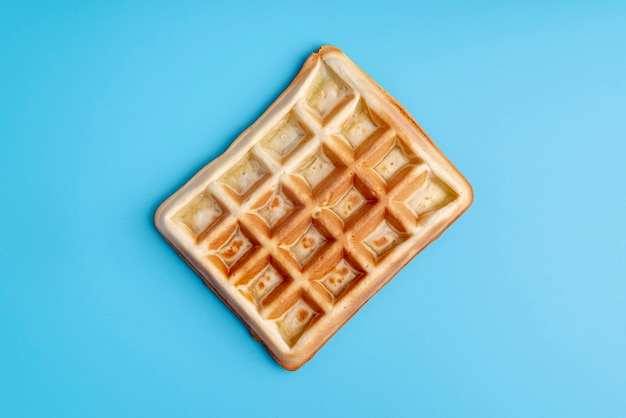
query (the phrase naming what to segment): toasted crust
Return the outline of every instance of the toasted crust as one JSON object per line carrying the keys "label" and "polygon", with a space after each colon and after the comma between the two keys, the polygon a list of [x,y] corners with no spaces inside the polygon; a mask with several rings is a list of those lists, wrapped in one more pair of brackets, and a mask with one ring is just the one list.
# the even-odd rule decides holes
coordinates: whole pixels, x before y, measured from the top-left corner
{"label": "toasted crust", "polygon": [[283,368],[295,371],[311,358],[333,334],[403,267],[462,214],[473,202],[472,188],[403,107],[334,46],[323,46],[309,57],[293,81],[260,118],[240,135],[223,154],[205,167],[160,206],[155,215],[156,227],[170,244],[244,323]]}

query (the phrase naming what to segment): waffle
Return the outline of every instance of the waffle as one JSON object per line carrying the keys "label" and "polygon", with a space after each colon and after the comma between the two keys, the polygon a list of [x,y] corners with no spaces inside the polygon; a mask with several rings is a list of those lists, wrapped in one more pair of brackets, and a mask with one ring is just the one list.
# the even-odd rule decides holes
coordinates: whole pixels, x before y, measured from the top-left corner
{"label": "waffle", "polygon": [[264,344],[276,361],[288,370],[298,369],[316,353],[329,338],[411,259],[438,236],[471,205],[473,197],[472,188],[403,108],[337,48],[325,45],[310,56],[292,83],[259,119],[238,137],[225,153],[205,167],[160,206],[155,217],[157,228],[171,245],[248,327],[255,338]]}

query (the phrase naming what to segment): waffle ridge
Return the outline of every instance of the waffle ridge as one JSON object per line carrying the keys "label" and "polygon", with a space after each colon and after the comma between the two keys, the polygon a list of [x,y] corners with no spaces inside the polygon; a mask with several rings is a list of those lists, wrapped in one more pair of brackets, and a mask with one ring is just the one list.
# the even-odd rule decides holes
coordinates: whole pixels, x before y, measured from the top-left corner
{"label": "waffle ridge", "polygon": [[473,197],[471,187],[400,105],[360,70],[336,47],[323,47],[309,58],[292,84],[254,125],[241,135],[223,155],[200,172],[161,206],[156,215],[157,227],[169,242],[231,308],[283,367],[293,371],[309,360],[348,319],[407,263],[469,207]]}

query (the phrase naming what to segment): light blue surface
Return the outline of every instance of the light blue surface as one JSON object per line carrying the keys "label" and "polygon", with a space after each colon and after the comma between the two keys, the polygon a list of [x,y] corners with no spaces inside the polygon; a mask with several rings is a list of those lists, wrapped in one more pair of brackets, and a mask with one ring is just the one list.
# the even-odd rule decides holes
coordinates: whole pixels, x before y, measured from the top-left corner
{"label": "light blue surface", "polygon": [[[492,417],[626,417],[626,2],[562,2],[416,3],[410,8],[389,3],[344,5],[336,1],[272,5],[189,2],[17,2],[0,4],[0,417],[357,416]],[[476,198],[470,210],[375,297],[311,361],[296,373],[284,372],[154,230],[151,218],[157,206],[252,123],[288,84],[308,54],[326,42],[337,45],[404,105],[474,186]]]}

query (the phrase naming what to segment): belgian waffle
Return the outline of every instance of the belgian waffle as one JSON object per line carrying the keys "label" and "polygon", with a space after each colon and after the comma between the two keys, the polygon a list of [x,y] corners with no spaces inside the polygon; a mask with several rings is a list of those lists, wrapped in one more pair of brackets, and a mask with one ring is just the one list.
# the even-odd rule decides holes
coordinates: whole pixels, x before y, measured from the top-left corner
{"label": "belgian waffle", "polygon": [[259,119],[236,139],[224,154],[205,167],[160,206],[155,217],[156,226],[169,243],[235,313],[284,368],[294,371],[308,361],[337,330],[409,261],[438,236],[471,205],[473,197],[471,186],[438,149],[406,111],[337,48],[325,45],[310,56],[292,83]]}

